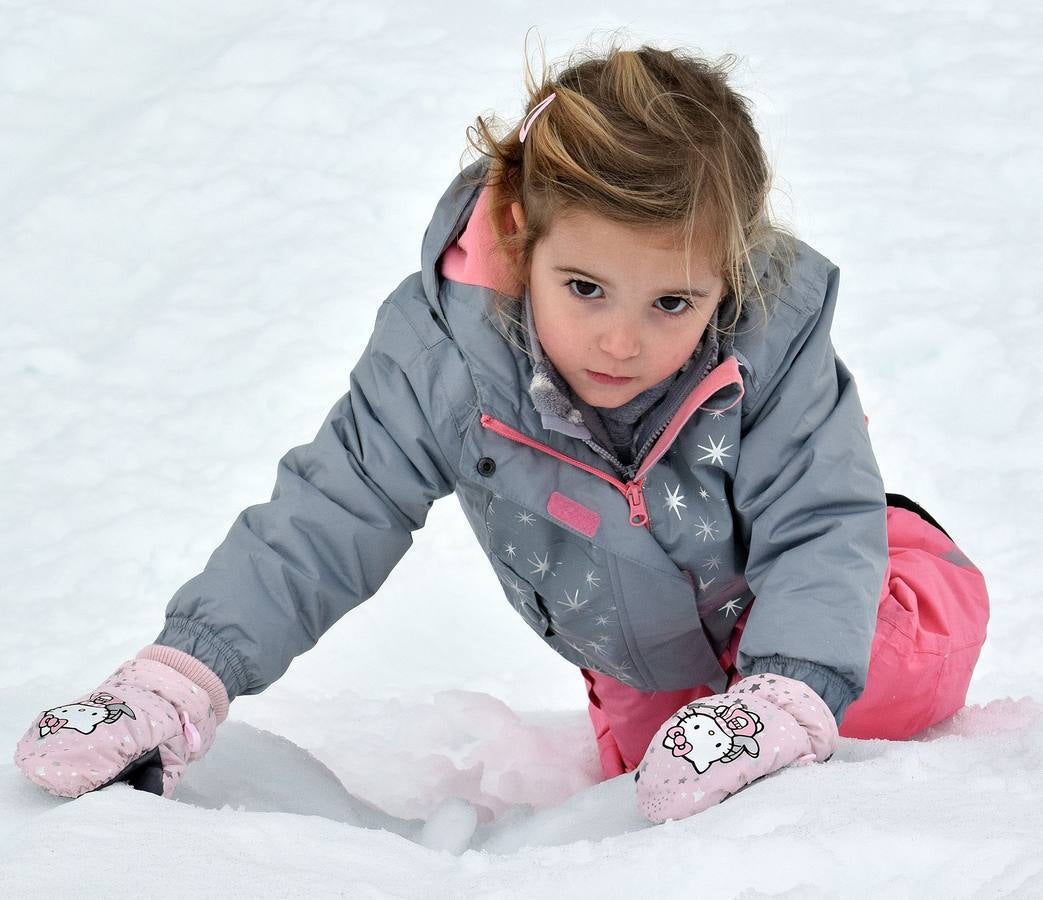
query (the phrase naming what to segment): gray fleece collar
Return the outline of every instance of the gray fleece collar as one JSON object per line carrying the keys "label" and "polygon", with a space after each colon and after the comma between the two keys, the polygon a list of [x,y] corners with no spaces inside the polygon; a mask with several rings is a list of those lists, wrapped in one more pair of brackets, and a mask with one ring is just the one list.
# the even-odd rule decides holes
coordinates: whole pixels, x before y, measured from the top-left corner
{"label": "gray fleece collar", "polygon": [[537,336],[527,286],[523,300],[526,327],[524,336],[529,353],[533,361],[533,376],[530,382],[529,391],[535,409],[540,415],[544,427],[584,440],[592,439],[591,433],[584,423],[581,413],[574,407],[570,399],[570,389],[544,354]]}

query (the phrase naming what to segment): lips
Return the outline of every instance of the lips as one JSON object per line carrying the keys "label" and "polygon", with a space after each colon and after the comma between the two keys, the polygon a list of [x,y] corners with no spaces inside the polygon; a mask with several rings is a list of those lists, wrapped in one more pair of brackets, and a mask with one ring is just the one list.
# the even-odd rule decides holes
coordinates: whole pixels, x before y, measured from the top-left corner
{"label": "lips", "polygon": [[622,385],[634,380],[634,377],[619,377],[587,369],[587,373],[590,378],[598,383],[610,385]]}

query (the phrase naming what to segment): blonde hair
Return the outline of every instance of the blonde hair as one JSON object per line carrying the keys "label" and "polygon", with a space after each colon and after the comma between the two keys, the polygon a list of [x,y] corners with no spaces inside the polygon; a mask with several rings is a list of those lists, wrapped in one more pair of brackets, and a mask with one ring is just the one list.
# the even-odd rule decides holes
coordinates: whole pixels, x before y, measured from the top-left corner
{"label": "blonde hair", "polygon": [[[577,210],[603,216],[618,223],[673,231],[682,247],[690,285],[691,251],[694,245],[704,251],[734,299],[734,320],[720,330],[733,330],[751,296],[755,295],[767,319],[768,303],[752,258],[756,250],[784,263],[792,257],[790,235],[771,218],[769,208],[770,174],[768,162],[750,114],[749,101],[727,85],[727,74],[737,60],[731,54],[713,63],[681,48],[666,50],[646,45],[627,51],[613,38],[605,52],[581,47],[571,53],[558,73],[544,61],[540,80],[535,80],[526,54],[527,115],[552,92],[557,96],[533,121],[523,146],[519,138],[522,120],[505,130],[495,116],[488,121],[480,115],[467,131],[468,144],[489,161],[481,181],[489,187],[491,224],[498,249],[505,254],[517,284],[526,284],[534,247],[549,231],[555,216]],[[518,323],[518,299],[498,296],[495,308],[503,324]],[[525,212],[525,229],[508,228],[513,202],[519,202]]]}

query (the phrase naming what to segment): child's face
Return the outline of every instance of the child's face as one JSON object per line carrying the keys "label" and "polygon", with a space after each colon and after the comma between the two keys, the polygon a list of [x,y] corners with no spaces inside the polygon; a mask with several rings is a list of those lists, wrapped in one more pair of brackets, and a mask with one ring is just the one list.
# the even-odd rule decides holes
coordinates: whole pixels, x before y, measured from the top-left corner
{"label": "child's face", "polygon": [[[530,299],[538,337],[550,361],[579,397],[594,407],[617,408],[678,370],[692,354],[725,290],[723,279],[713,271],[705,255],[694,251],[691,260],[691,288],[706,296],[687,295],[683,253],[669,234],[620,224],[590,213],[578,213],[556,219],[548,235],[534,247],[529,278]],[[516,203],[515,216],[524,222],[523,213]],[[597,375],[626,377],[614,382]]]}

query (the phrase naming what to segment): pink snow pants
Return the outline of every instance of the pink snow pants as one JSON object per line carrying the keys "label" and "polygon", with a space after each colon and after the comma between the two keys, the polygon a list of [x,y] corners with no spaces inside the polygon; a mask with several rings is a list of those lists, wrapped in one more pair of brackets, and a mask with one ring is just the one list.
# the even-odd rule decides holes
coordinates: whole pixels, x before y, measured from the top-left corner
{"label": "pink snow pants", "polygon": [[[839,731],[844,737],[904,740],[955,713],[964,705],[969,682],[986,635],[990,603],[982,574],[941,529],[906,507],[887,506],[889,562],[883,583],[865,690],[846,710]],[[682,705],[714,693],[706,684],[676,691],[642,692],[601,673],[582,669],[604,777],[609,778],[633,770],[642,758],[651,739],[662,723]],[[734,668],[738,643],[754,601],[740,616],[720,660],[731,686],[743,676]]]}

